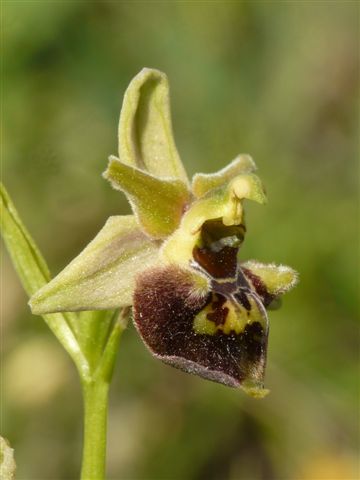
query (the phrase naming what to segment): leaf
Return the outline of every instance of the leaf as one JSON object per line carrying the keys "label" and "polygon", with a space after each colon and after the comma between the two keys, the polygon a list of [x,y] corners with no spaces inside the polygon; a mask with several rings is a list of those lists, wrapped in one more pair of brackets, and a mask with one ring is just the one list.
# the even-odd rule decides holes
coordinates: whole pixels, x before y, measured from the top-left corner
{"label": "leaf", "polygon": [[159,177],[176,178],[188,183],[187,176],[177,151],[172,131],[168,81],[165,74],[155,69],[144,68],[131,82],[125,94],[120,117],[119,128],[119,156],[122,162],[148,172]]}
{"label": "leaf", "polygon": [[94,310],[111,309],[131,305],[135,279],[136,275],[144,269],[155,264],[158,260],[158,243],[150,240],[140,231],[134,216],[115,216],[109,218],[104,227],[86,248],[60,273],[55,278],[32,297],[30,303],[33,313],[39,314],[62,311]]}
{"label": "leaf", "polygon": [[[4,186],[0,183],[1,215],[1,232],[9,253],[23,286],[29,296],[45,285],[49,281],[50,277],[49,271],[45,261],[35,243],[22,222]],[[63,346],[73,359],[80,373],[84,375],[88,374],[88,366],[75,336],[77,328],[77,320],[75,315],[71,313],[64,314],[44,315],[43,318]]]}
{"label": "leaf", "polygon": [[181,220],[182,215],[187,205],[190,201],[190,193],[185,183],[180,180],[160,179],[137,168],[125,164],[115,157],[110,157],[109,165],[103,176],[110,181],[114,188],[119,189],[125,193],[142,228],[148,235],[154,238],[164,238],[170,235],[178,226]]}
{"label": "leaf", "polygon": [[21,220],[4,186],[0,183],[1,203],[1,231],[13,263],[16,270],[29,297],[50,280],[50,273],[45,261],[30,235]]}
{"label": "leaf", "polygon": [[241,174],[246,174],[251,173],[256,170],[256,165],[250,156],[245,154],[237,156],[231,163],[216,173],[208,174],[199,173],[194,175],[192,182],[192,190],[195,196],[199,198],[207,194],[210,190],[218,188],[226,184],[235,177]]}

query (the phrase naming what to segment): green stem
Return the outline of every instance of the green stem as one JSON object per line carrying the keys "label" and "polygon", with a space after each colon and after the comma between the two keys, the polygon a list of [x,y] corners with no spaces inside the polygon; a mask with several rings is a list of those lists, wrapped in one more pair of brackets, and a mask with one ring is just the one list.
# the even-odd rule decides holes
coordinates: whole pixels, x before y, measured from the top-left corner
{"label": "green stem", "polygon": [[81,480],[103,480],[105,476],[106,448],[107,419],[108,403],[109,383],[100,378],[95,380],[82,382],[83,399],[84,403],[84,438]]}
{"label": "green stem", "polygon": [[105,479],[106,447],[107,419],[109,386],[110,385],[120,339],[122,334],[127,326],[129,315],[129,308],[124,308],[118,313],[118,317],[111,331],[101,358],[98,363],[97,367],[92,373],[91,379],[82,376],[82,387],[84,406],[84,440],[82,464],[81,476],[81,480],[101,480]]}

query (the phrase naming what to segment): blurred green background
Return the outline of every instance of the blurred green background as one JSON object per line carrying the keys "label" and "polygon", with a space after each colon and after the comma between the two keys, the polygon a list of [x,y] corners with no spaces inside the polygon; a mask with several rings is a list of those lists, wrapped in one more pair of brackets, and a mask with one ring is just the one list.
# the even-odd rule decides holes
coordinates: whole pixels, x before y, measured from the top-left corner
{"label": "blurred green background", "polygon": [[[123,337],[111,393],[109,428],[108,478],[126,480],[170,479],[179,480],[354,480],[359,478],[357,458],[359,435],[358,396],[358,255],[359,251],[358,90],[359,3],[342,1],[242,2],[2,1],[3,66],[2,147],[2,176],[24,220],[42,250],[55,275],[90,241],[110,215],[130,212],[125,199],[101,178],[108,155],[117,153],[117,123],[124,90],[133,76],[144,66],[159,68],[167,73],[171,84],[173,120],[178,148],[189,173],[210,172],[223,167],[239,153],[252,154],[268,192],[268,206],[247,205],[248,233],[242,257],[292,265],[301,273],[300,285],[285,298],[282,309],[272,313],[266,385],[272,393],[262,401],[247,398],[243,393],[187,375],[153,359],[145,349],[132,326]],[[19,480],[75,479],[80,471],[82,401],[75,369],[40,318],[30,315],[26,297],[6,255],[3,259],[2,340],[2,432],[15,448]]]}

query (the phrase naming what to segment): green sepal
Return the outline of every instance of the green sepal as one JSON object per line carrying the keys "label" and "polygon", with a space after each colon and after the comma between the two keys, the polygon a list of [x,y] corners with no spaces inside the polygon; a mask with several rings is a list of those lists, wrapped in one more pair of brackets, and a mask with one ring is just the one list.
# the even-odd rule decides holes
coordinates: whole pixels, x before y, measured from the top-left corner
{"label": "green sepal", "polygon": [[115,189],[119,189],[125,193],[142,228],[150,237],[160,239],[169,236],[179,226],[183,212],[190,201],[190,193],[186,185],[183,181],[175,179],[160,179],[135,167],[127,165],[115,157],[111,156],[109,160],[109,164],[107,169],[103,175],[112,185]]}
{"label": "green sepal", "polygon": [[207,174],[201,173],[195,174],[192,180],[192,193],[198,198],[202,197],[208,193],[209,191],[220,187],[226,184],[235,177],[242,174],[246,174],[254,172],[256,169],[255,163],[249,155],[241,154],[236,157],[231,163],[216,173]]}
{"label": "green sepal", "polygon": [[38,314],[63,311],[97,310],[118,308],[131,305],[136,273],[157,263],[158,259],[158,243],[150,240],[140,230],[134,216],[115,216],[110,217],[103,228],[89,245],[60,273],[53,280],[38,291],[30,300],[30,305],[33,313]]}
{"label": "green sepal", "polygon": [[208,220],[213,219],[222,219],[223,224],[227,226],[239,225],[244,224],[244,215],[242,203],[244,199],[249,199],[262,204],[266,203],[266,196],[260,178],[253,174],[238,175],[226,185],[217,189],[209,191],[207,195],[194,202],[187,212],[184,215],[179,228],[169,238],[164,244],[162,248],[162,254],[164,258],[170,261],[185,265],[191,260],[193,248],[199,239],[201,226]]}
{"label": "green sepal", "polygon": [[298,282],[298,273],[290,267],[282,265],[270,264],[264,264],[254,260],[250,260],[241,264],[241,267],[249,270],[258,277],[259,277],[266,288],[267,293],[275,297],[285,293],[294,287],[295,287]]}
{"label": "green sepal", "polygon": [[121,111],[119,126],[119,157],[124,163],[137,167],[154,175],[160,177],[181,179],[188,184],[188,179],[176,148],[172,130],[169,94],[169,86],[166,74],[154,69],[144,68],[134,77],[126,91]]}

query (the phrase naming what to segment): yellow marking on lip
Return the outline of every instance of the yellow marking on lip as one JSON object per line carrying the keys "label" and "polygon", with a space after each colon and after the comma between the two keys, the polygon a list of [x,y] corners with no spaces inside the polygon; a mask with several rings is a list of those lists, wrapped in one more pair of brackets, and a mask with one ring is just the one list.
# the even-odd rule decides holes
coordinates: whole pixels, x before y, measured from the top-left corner
{"label": "yellow marking on lip", "polygon": [[219,330],[228,335],[232,332],[237,333],[235,334],[240,334],[244,331],[246,326],[248,322],[248,318],[247,311],[243,306],[235,306],[232,302],[228,301],[223,306],[229,309],[229,311],[224,324],[219,326]]}
{"label": "yellow marking on lip", "polygon": [[208,318],[208,314],[216,312],[216,307],[214,310],[214,302],[216,302],[215,294],[213,294],[212,301],[194,317],[193,328],[195,332],[199,334],[214,335],[218,332],[221,332],[227,335],[233,332],[236,334],[240,334],[244,332],[246,325],[258,322],[264,326],[264,319],[262,313],[259,308],[254,299],[250,296],[248,298],[251,306],[251,310],[246,310],[243,306],[228,300],[219,308],[228,309],[225,321],[223,324],[218,325],[213,321]]}
{"label": "yellow marking on lip", "polygon": [[196,333],[206,335],[215,335],[218,329],[215,323],[207,318],[207,314],[213,312],[211,305],[208,305],[195,316],[193,324],[193,329]]}

